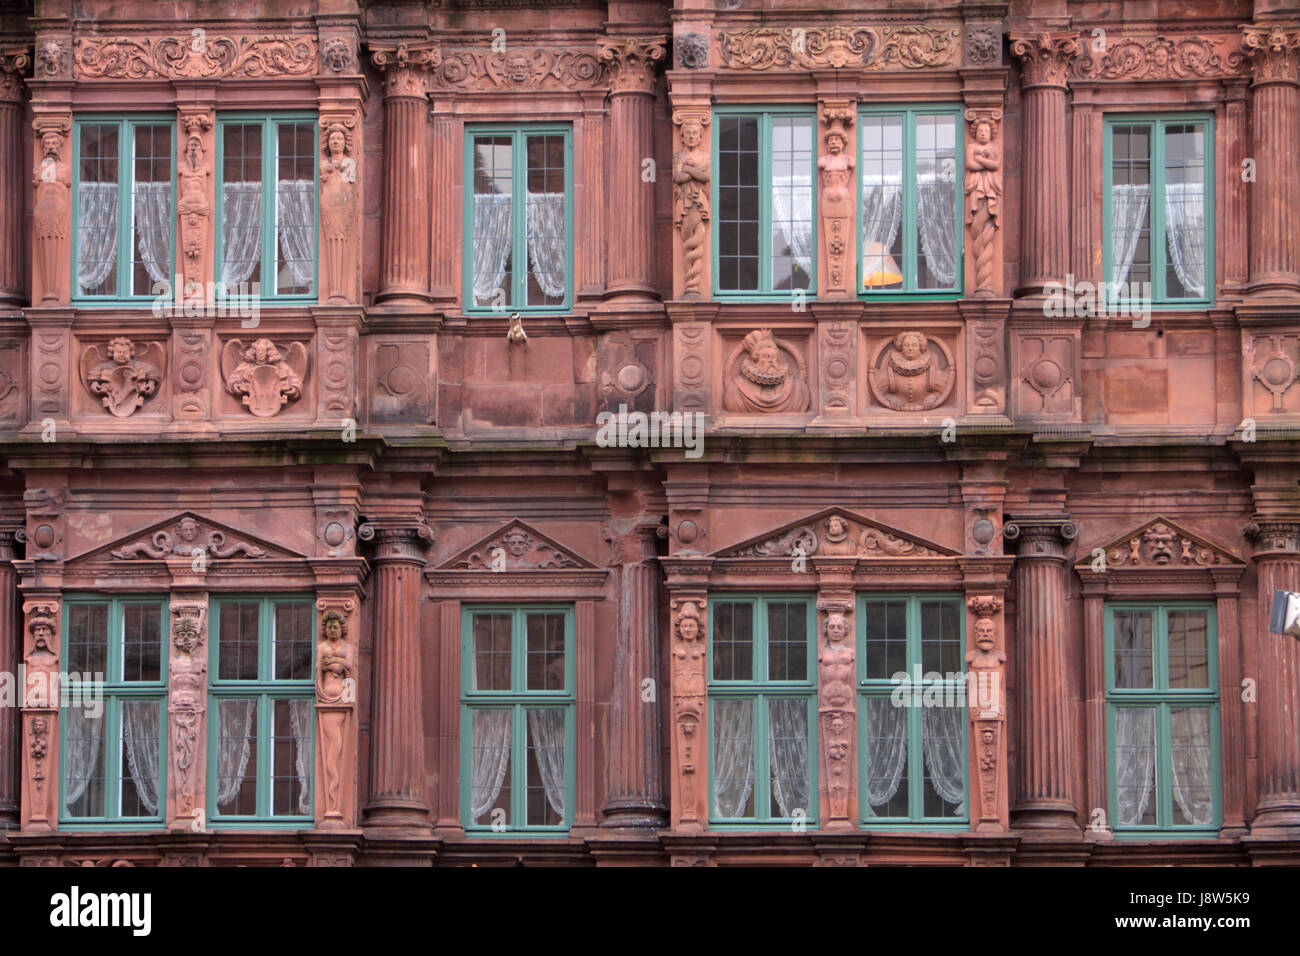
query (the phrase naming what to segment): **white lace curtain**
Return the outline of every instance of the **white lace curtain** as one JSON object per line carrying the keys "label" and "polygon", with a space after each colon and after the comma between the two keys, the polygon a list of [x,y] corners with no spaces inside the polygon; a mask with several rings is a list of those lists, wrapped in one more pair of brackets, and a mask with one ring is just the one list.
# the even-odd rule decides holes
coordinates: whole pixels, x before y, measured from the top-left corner
{"label": "white lace curtain", "polygon": [[771,808],[783,817],[792,818],[797,810],[809,814],[808,707],[806,700],[792,699],[777,699],[768,701],[769,727],[769,759],[773,793],[778,806]]}
{"label": "white lace curtain", "polygon": [[171,240],[173,219],[171,201],[171,185],[166,182],[138,182],[134,184],[133,200],[136,240],[139,256],[151,281],[155,283],[169,281],[171,274]]}
{"label": "white lace curtain", "polygon": [[511,714],[510,710],[473,710],[472,739],[472,774],[471,811],[473,822],[486,822],[481,819],[496,803],[509,767],[511,748]]}
{"label": "white lace curtain", "polygon": [[[921,256],[929,273],[936,281],[936,287],[951,287],[955,285],[957,265],[957,236],[955,218],[956,201],[955,184],[932,175],[918,177],[916,217]],[[903,207],[902,176],[882,176],[876,183],[864,183],[861,234],[861,249],[864,257],[876,242],[886,250],[893,250],[902,223]],[[884,263],[868,262],[869,271],[877,271]]]}
{"label": "white lace curtain", "polygon": [[315,218],[314,207],[315,185],[312,180],[282,180],[277,183],[277,231],[281,261],[288,270],[294,287],[310,289],[315,265],[314,248]]}
{"label": "white lace curtain", "polygon": [[907,763],[907,708],[896,707],[890,698],[872,698],[867,700],[867,717],[870,743],[868,750],[868,801],[870,815],[876,815],[875,808],[886,805],[897,794]]}
{"label": "white lace curtain", "polygon": [[965,762],[963,758],[963,739],[966,734],[966,713],[961,707],[923,707],[922,714],[922,741],[923,757],[931,786],[946,803],[954,806],[953,815],[960,816],[965,813]]}
{"label": "white lace curtain", "polygon": [[556,815],[563,821],[565,813],[565,788],[564,765],[565,737],[565,711],[553,708],[527,710],[527,720],[531,744],[541,774],[546,800]]}
{"label": "white lace curtain", "polygon": [[103,283],[116,266],[117,256],[118,208],[118,184],[114,182],[81,182],[78,194],[78,285],[81,293],[91,293]]}
{"label": "white lace curtain", "polygon": [[527,196],[527,234],[529,258],[534,278],[548,298],[560,298],[564,296],[566,279],[565,268],[565,214],[563,193],[539,193],[529,192]]}
{"label": "white lace curtain", "polygon": [[[1206,707],[1171,708],[1170,718],[1171,752],[1171,781],[1174,801],[1181,814],[1180,823],[1207,826],[1213,822],[1213,802],[1211,781],[1210,710]],[[1142,825],[1156,790],[1155,708],[1120,707],[1115,710],[1116,795],[1119,823],[1125,825]]]}
{"label": "white lace curtain", "polygon": [[1149,186],[1136,184],[1112,185],[1111,247],[1112,253],[1111,284],[1116,285],[1126,282],[1135,254],[1141,231],[1146,226],[1149,203]]}
{"label": "white lace curtain", "polygon": [[[895,177],[892,181],[863,185],[862,234],[862,254],[864,258],[876,243],[885,250],[892,250],[901,227],[902,217],[902,181]],[[882,270],[883,262],[867,261],[867,272],[873,272]]]}
{"label": "white lace curtain", "polygon": [[1176,183],[1165,186],[1165,229],[1170,261],[1183,288],[1191,297],[1203,297],[1205,290],[1205,208],[1203,183]]}
{"label": "white lace curtain", "polygon": [[[868,801],[871,815],[878,815],[875,808],[887,805],[898,793],[907,766],[908,752],[908,708],[895,706],[891,698],[872,698],[867,701],[866,715],[870,742],[868,753]],[[963,739],[966,733],[966,713],[961,707],[927,707],[922,710],[922,755],[931,786],[945,802],[954,806],[953,816],[965,814],[965,762],[963,758]]]}
{"label": "white lace curtain", "polygon": [[223,258],[220,281],[230,286],[248,281],[261,259],[262,184],[258,182],[228,182],[223,184],[222,209],[222,244]]}
{"label": "white lace curtain", "polygon": [[[512,217],[513,211],[512,196],[508,194],[476,193],[474,197],[473,256],[473,290],[476,301],[482,303],[490,300],[503,283],[509,263],[513,244]],[[528,192],[526,199],[526,231],[529,265],[533,276],[544,293],[550,298],[563,298],[566,284],[566,259],[564,194]]]}
{"label": "white lace curtain", "polygon": [[749,700],[718,700],[714,706],[714,815],[719,818],[733,818],[742,816],[747,806],[754,782],[753,743],[753,702]]}
{"label": "white lace curtain", "polygon": [[217,803],[219,807],[226,807],[234,800],[246,779],[253,739],[252,722],[255,717],[257,701],[253,699],[221,700],[218,708],[220,729],[218,753],[218,784]]}
{"label": "white lace curtain", "polygon": [[1211,782],[1210,711],[1205,707],[1171,708],[1170,719],[1172,744],[1171,779],[1174,800],[1181,811],[1185,822],[1194,825],[1210,825],[1213,820],[1213,806]]}
{"label": "white lace curtain", "polygon": [[807,175],[773,176],[771,195],[773,225],[780,233],[783,243],[789,248],[797,266],[807,275],[812,275],[812,239],[813,219],[811,177]]}
{"label": "white lace curtain", "polygon": [[512,196],[508,194],[476,193],[474,197],[473,254],[473,290],[476,302],[481,304],[490,299],[501,286],[504,280],[512,246]]}
{"label": "white lace curtain", "polygon": [[159,715],[160,705],[153,701],[128,701],[122,703],[122,725],[123,743],[129,776],[144,807],[151,816],[158,812],[159,804],[158,784],[159,778]]}
{"label": "white lace curtain", "polygon": [[89,718],[84,708],[77,707],[65,709],[60,716],[65,724],[61,755],[63,763],[65,808],[72,808],[81,798],[92,780],[97,776],[103,743],[104,717]]}
{"label": "white lace curtain", "polygon": [[1137,825],[1142,823],[1155,788],[1155,708],[1120,707],[1115,710],[1115,739],[1116,792],[1118,823],[1125,825]]}

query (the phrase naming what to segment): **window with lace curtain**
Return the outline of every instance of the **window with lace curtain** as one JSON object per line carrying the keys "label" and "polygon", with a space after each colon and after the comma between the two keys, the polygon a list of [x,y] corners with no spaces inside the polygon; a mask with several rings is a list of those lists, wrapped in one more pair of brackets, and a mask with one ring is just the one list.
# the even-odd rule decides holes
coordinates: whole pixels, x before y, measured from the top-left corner
{"label": "window with lace curtain", "polygon": [[923,824],[928,828],[957,824],[965,828],[968,818],[967,731],[964,614],[961,597],[941,595],[877,596],[860,596],[858,604],[859,731],[860,735],[859,792],[863,825]]}
{"label": "window with lace curtain", "polygon": [[1145,604],[1107,604],[1105,624],[1107,703],[1106,728],[1110,811],[1109,824],[1116,836],[1198,832],[1213,836],[1221,822],[1221,794],[1216,614],[1213,605],[1185,603]]}
{"label": "window with lace curtain", "polygon": [[964,158],[960,109],[945,106],[907,108],[864,107],[859,116],[858,142],[859,194],[859,286],[866,295],[889,295],[903,293],[957,293],[963,282],[963,217],[961,208]]}
{"label": "window with lace curtain", "polygon": [[713,282],[715,295],[785,295],[800,291],[813,294],[816,284],[815,176],[817,157],[815,110],[805,108],[761,111],[721,108],[714,111],[713,128],[714,179]]}
{"label": "window with lace curtain", "polygon": [[[571,306],[573,243],[570,126],[491,126],[469,126],[466,131],[465,237],[463,267],[464,302],[466,310],[565,311]],[[593,228],[587,233],[599,242],[599,228]]]}
{"label": "window with lace curtain", "polygon": [[240,291],[256,282],[260,299],[316,299],[318,138],[316,120],[313,116],[276,114],[271,116],[219,115],[217,125],[217,197],[215,280],[225,283],[229,294],[253,294]]}
{"label": "window with lace curtain", "polygon": [[215,597],[210,603],[210,619],[207,796],[210,822],[284,822],[299,826],[313,818],[314,644],[313,606],[310,597],[279,596]]}
{"label": "window with lace curtain", "polygon": [[72,295],[76,301],[152,299],[155,283],[170,282],[174,271],[174,121],[165,117],[98,118],[75,121],[73,150],[77,159],[74,172]]}
{"label": "window with lace curtain", "polygon": [[798,819],[814,825],[817,818],[816,753],[816,633],[814,602],[809,595],[712,596],[709,646],[710,824],[787,824]]}
{"label": "window with lace curtain", "polygon": [[1214,288],[1213,179],[1213,119],[1207,115],[1171,115],[1159,117],[1107,116],[1104,144],[1103,273],[1111,301],[1125,301],[1147,296],[1155,303],[1198,303],[1212,301]]}
{"label": "window with lace curtain", "polygon": [[462,613],[461,805],[463,826],[470,832],[566,832],[573,818],[575,685],[572,606],[551,605],[503,606],[466,606]]}
{"label": "window with lace curtain", "polygon": [[165,734],[167,685],[166,600],[159,598],[111,599],[93,596],[68,596],[63,603],[64,666],[68,676],[67,705],[60,710],[61,756],[60,826],[121,824],[162,825],[165,811]]}

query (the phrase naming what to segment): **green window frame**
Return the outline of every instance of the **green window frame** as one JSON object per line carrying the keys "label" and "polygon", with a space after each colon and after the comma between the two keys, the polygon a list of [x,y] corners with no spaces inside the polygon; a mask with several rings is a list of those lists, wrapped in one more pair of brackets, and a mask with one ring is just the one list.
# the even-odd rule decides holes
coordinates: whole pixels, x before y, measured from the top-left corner
{"label": "green window frame", "polygon": [[[960,105],[924,104],[908,106],[860,106],[857,142],[857,288],[861,298],[890,300],[896,298],[951,299],[961,297],[964,286],[964,188],[965,132]],[[951,250],[954,276],[951,284],[927,281],[938,276],[927,249],[941,262],[944,257],[942,186],[951,183]],[[921,217],[921,180],[922,176],[932,176],[926,205],[933,215]],[[894,175],[900,179],[898,198],[892,200],[887,189]],[[921,241],[921,221],[938,223],[925,233],[931,242]],[[896,231],[889,224],[895,220],[888,207],[898,208],[900,216]],[[901,281],[880,284],[890,276],[901,276]],[[950,128],[951,144],[943,129]],[[871,248],[878,242],[885,252]],[[896,174],[887,169],[896,165]]]}
{"label": "green window frame", "polygon": [[[96,595],[68,595],[62,605],[64,686],[68,706],[60,707],[59,795],[61,829],[154,828],[166,822],[167,654],[167,599],[158,597],[113,598]],[[156,760],[153,792],[154,812],[148,812],[148,785],[141,789],[136,780],[147,775],[147,761]],[[75,762],[89,771],[73,780],[69,777],[74,750],[80,754]],[[98,717],[91,715],[96,700],[103,704]],[[155,720],[146,717],[148,705],[154,708]],[[99,724],[98,744],[94,735],[94,723]],[[103,640],[92,640],[97,631]]]}
{"label": "green window frame", "polygon": [[[1217,615],[1213,602],[1107,602],[1105,618],[1107,775],[1110,826],[1116,837],[1215,837],[1222,823],[1222,778],[1220,750]],[[1149,747],[1141,746],[1142,735],[1152,741]],[[1175,748],[1187,763],[1174,760]]]}
{"label": "green window frame", "polygon": [[[315,626],[312,597],[304,595],[223,595],[210,597],[209,704],[207,723],[207,814],[212,825],[300,826],[314,820]],[[227,710],[231,730],[243,733],[224,734]],[[279,612],[286,611],[282,633]]]}
{"label": "green window frame", "polygon": [[[884,828],[967,829],[969,825],[968,688],[965,655],[965,614],[961,595],[937,593],[911,594],[859,594],[857,602],[857,657],[859,677],[859,811],[863,827]],[[955,759],[961,770],[961,797],[955,804],[942,793],[956,790],[952,775],[935,774],[933,765],[946,761],[950,768]],[[872,805],[873,782],[882,800]],[[909,675],[907,684],[895,679],[900,671]],[[954,812],[942,812],[955,805]]]}
{"label": "green window frame", "polygon": [[[565,313],[572,309],[574,281],[573,169],[572,124],[467,124],[464,133],[464,168],[467,185],[463,192],[463,216],[462,297],[466,313],[499,313],[505,311],[528,313]],[[509,249],[495,293],[479,297],[475,294],[476,195],[504,197],[506,192],[478,194],[479,171],[486,181],[509,180]],[[528,232],[529,209],[544,210],[544,203],[527,199],[531,195],[555,197],[555,145],[538,142],[538,162],[530,165],[530,140],[556,136],[562,138],[563,254],[563,298],[554,295],[554,271],[535,270]],[[484,240],[483,247],[494,255],[507,254],[506,240]],[[482,140],[497,140],[480,145],[494,150],[482,156],[492,167],[479,170],[477,148]],[[499,217],[485,200],[482,210],[485,228]],[[508,167],[503,175],[498,165],[508,161]],[[551,292],[542,286],[542,280],[551,285]],[[531,188],[535,181],[542,187],[536,190]],[[553,211],[545,214],[553,221]]]}
{"label": "green window frame", "polygon": [[[711,127],[711,148],[714,173],[711,186],[712,216],[712,285],[715,298],[768,298],[777,300],[817,294],[818,228],[818,139],[816,109],[809,107],[715,107]],[[796,162],[808,166],[808,270],[800,268],[793,247],[787,241],[779,256],[774,248],[775,206],[783,206],[793,225],[801,184],[794,180]],[[773,145],[787,142],[789,148],[783,150],[782,167],[789,166],[789,191],[776,203],[774,167],[778,162]],[[738,129],[734,141],[729,137],[732,122],[747,119],[757,120],[751,148]],[[742,286],[741,261],[757,258],[753,288]],[[745,154],[755,156],[756,170],[746,170]],[[755,222],[756,236],[747,236],[741,226]],[[794,129],[806,130],[807,147],[801,146],[804,134],[795,134]],[[724,185],[723,180],[734,167],[734,178]],[[757,189],[757,198],[746,197],[743,192]],[[728,241],[723,234],[731,229],[735,241]],[[774,276],[779,260],[781,277]],[[747,182],[752,172],[757,182]],[[735,260],[734,269],[727,260]]]}
{"label": "green window frame", "polygon": [[[709,634],[707,659],[709,696],[709,826],[752,828],[787,827],[796,822],[815,827],[818,817],[817,640],[814,598],[806,593],[749,595],[721,594],[709,596]],[[797,724],[804,721],[807,758],[806,779],[795,780],[773,775],[774,750],[796,760],[800,749]],[[749,787],[723,784],[723,773],[728,781],[749,779]],[[798,789],[807,786],[807,799],[800,801]],[[782,790],[788,793],[783,807]]]}
{"label": "green window frame", "polygon": [[[165,114],[85,115],[74,118],[72,150],[72,185],[71,298],[75,303],[86,305],[152,301],[156,281],[145,266],[136,229],[139,220],[149,219],[147,199],[142,206],[134,201],[139,185],[167,184],[167,205],[165,218],[154,212],[155,226],[141,225],[141,230],[158,230],[157,221],[165,222],[168,230],[164,280],[170,284],[175,274],[177,181],[175,116]],[[91,289],[98,289],[111,282],[110,290],[82,292],[80,276],[83,258],[107,238],[106,231],[115,233],[113,257],[87,261],[104,275]],[[83,147],[90,149],[102,143],[100,129],[116,132],[115,156],[83,156]],[[164,161],[170,172],[165,179],[140,179],[136,176],[147,170],[155,177]],[[105,188],[103,197],[82,192],[100,184]],[[111,213],[116,218],[113,227],[96,222]],[[112,174],[102,168],[109,163],[117,168]],[[129,147],[129,156],[123,156],[123,146]],[[141,146],[148,146],[147,155],[142,155]],[[115,181],[91,176],[112,176]],[[110,199],[115,184],[116,201]],[[83,230],[87,232],[86,242],[81,241]]]}
{"label": "green window frame", "polygon": [[[1103,145],[1103,276],[1108,304],[1129,303],[1133,298],[1113,287],[1116,255],[1116,189],[1141,184],[1132,180],[1148,179],[1148,202],[1144,228],[1134,238],[1130,229],[1120,235],[1123,244],[1136,238],[1132,262],[1148,261],[1148,279],[1135,278],[1133,264],[1125,274],[1124,282],[1150,281],[1152,304],[1197,306],[1213,303],[1215,292],[1215,143],[1214,116],[1208,113],[1106,115]],[[1180,281],[1178,268],[1171,255],[1169,219],[1172,209],[1195,210],[1188,190],[1179,204],[1170,201],[1171,187],[1185,185],[1192,170],[1200,167],[1202,178],[1201,204],[1204,222],[1201,234],[1203,257],[1202,295]],[[1132,155],[1142,142],[1132,134],[1146,132],[1146,159]],[[1194,231],[1184,231],[1188,237],[1183,255],[1195,252]],[[1201,125],[1200,135],[1183,129]],[[1116,168],[1117,161],[1128,164],[1121,171]],[[1117,175],[1128,181],[1117,185]]]}
{"label": "green window frame", "polygon": [[[575,792],[576,720],[574,613],[573,604],[474,604],[462,606],[460,799],[462,822],[466,832],[476,836],[567,833],[573,821]],[[556,809],[551,791],[560,783],[556,776],[563,776],[563,813]],[[495,793],[475,792],[475,766],[485,768],[485,780],[480,789],[495,789]],[[563,751],[558,775],[554,750],[562,734]],[[475,799],[485,804],[477,818],[474,813]]]}
{"label": "green window frame", "polygon": [[[254,180],[231,178],[235,163],[242,163],[244,177],[255,171],[261,177],[259,234],[251,238],[241,234],[236,237],[239,247],[246,252],[239,260],[252,266],[235,266],[226,289],[226,295],[243,295],[242,283],[258,283],[257,297],[264,302],[313,302],[318,299],[319,263],[319,181],[320,147],[316,113],[252,113],[236,112],[217,115],[214,230],[215,234],[214,282],[225,282],[227,195],[227,184],[250,183]],[[301,207],[309,201],[311,206],[310,237],[302,236],[302,226],[286,228],[285,235],[294,234],[298,255],[286,255],[278,222],[281,208]],[[237,134],[245,138],[258,137],[258,155],[245,161],[227,153],[237,141],[232,131],[239,126],[247,129]],[[253,190],[231,192],[230,210],[245,207]],[[298,272],[306,271],[305,260],[310,259],[310,283],[299,282],[290,263],[298,263]],[[284,128],[298,127],[292,144],[285,143]],[[310,185],[304,177],[307,156],[310,155]],[[292,167],[291,178],[280,180],[280,172]],[[252,268],[247,278],[241,279],[237,274],[245,268]],[[281,188],[281,183],[299,184]],[[236,197],[247,191],[243,201]],[[256,263],[251,254],[257,249]]]}

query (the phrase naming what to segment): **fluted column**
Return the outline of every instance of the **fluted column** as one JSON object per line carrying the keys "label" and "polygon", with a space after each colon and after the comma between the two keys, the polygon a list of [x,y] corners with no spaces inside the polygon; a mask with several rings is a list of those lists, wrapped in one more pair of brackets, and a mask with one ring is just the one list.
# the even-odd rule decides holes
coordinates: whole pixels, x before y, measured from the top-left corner
{"label": "fluted column", "polygon": [[440,63],[440,55],[436,47],[419,47],[402,44],[392,49],[377,49],[372,55],[373,63],[385,71],[385,155],[383,222],[379,300],[421,302],[429,299],[430,235],[427,72]]}
{"label": "fluted column", "polygon": [[[18,610],[17,576],[13,566],[15,534],[12,530],[0,531],[0,673],[17,675],[19,663],[22,659]],[[0,830],[19,826],[19,759],[20,747],[18,709],[15,701],[13,706],[7,704],[0,707]],[[15,692],[21,694],[22,686],[15,686]]]}
{"label": "fluted column", "polygon": [[1007,522],[1003,530],[1004,540],[1020,544],[1015,566],[1016,596],[1016,680],[1018,685],[1016,794],[1011,813],[1012,827],[1032,829],[1078,829],[1072,793],[1074,740],[1069,710],[1074,696],[1066,682],[1065,643],[1066,639],[1068,572],[1065,547],[1077,532],[1074,524],[1064,517],[1028,517]]}
{"label": "fluted column", "polygon": [[654,297],[654,191],[658,172],[647,178],[646,171],[654,168],[645,161],[655,162],[653,143],[653,108],[657,63],[666,57],[665,37],[635,38],[602,39],[598,58],[606,64],[610,82],[610,141],[612,148],[607,195],[619,201],[606,203],[607,293],[635,299],[649,299]]}
{"label": "fluted column", "polygon": [[367,827],[412,827],[426,829],[430,824],[424,777],[424,741],[421,701],[420,579],[424,566],[423,546],[432,540],[432,531],[422,523],[389,524],[364,523],[359,530],[361,540],[376,542],[372,562],[374,573],[375,627],[373,642],[372,716],[370,739],[370,787],[364,822]]}
{"label": "fluted column", "polygon": [[1079,51],[1077,35],[1068,33],[1012,34],[1011,51],[1021,60],[1023,79],[1023,193],[1020,295],[1040,293],[1046,283],[1063,281],[1069,261],[1070,200],[1066,127],[1066,102],[1068,66]]}
{"label": "fluted column", "polygon": [[[23,234],[24,189],[27,181],[28,164],[23,149],[23,89],[22,74],[30,59],[26,52],[0,52],[0,235],[11,237],[9,241],[0,244],[0,300],[20,304],[24,288],[23,265],[23,244],[15,239]],[[0,795],[0,815],[4,797]]]}
{"label": "fluted column", "polygon": [[1300,826],[1300,641],[1293,637],[1270,633],[1270,615],[1274,590],[1300,591],[1300,518],[1289,516],[1285,518],[1256,518],[1246,531],[1255,541],[1254,555],[1258,584],[1257,664],[1259,673],[1258,702],[1258,730],[1259,750],[1258,795],[1252,830]]}
{"label": "fluted column", "polygon": [[637,527],[633,534],[619,541],[626,562],[621,569],[621,588],[613,686],[610,701],[606,800],[603,827],[665,827],[668,812],[663,798],[659,712],[658,571],[654,545],[658,524]]}
{"label": "fluted column", "polygon": [[1296,197],[1300,194],[1300,149],[1296,149],[1300,125],[1300,32],[1294,25],[1246,28],[1241,42],[1252,63],[1252,119],[1256,179],[1251,188],[1250,273],[1248,288],[1249,294],[1282,295],[1300,293],[1300,236],[1293,227]]}

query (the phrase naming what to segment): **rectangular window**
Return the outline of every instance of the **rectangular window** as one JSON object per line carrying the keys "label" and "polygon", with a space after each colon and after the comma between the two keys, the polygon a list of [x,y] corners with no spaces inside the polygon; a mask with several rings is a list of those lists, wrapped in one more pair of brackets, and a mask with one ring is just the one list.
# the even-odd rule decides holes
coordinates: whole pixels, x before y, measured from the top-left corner
{"label": "rectangular window", "polygon": [[960,184],[964,179],[960,111],[952,107],[864,110],[859,117],[860,283],[867,294],[951,293],[960,291],[963,279],[963,237]]}
{"label": "rectangular window", "polygon": [[1105,136],[1104,271],[1111,302],[1148,296],[1156,303],[1209,302],[1213,295],[1213,122],[1210,116],[1170,116],[1162,117],[1108,117]]}
{"label": "rectangular window", "polygon": [[463,825],[470,832],[564,832],[572,823],[575,716],[573,610],[571,606],[531,605],[500,607],[466,607],[463,612],[461,797]]}
{"label": "rectangular window", "polygon": [[1213,606],[1190,604],[1108,604],[1105,621],[1110,822],[1115,834],[1190,831],[1216,833],[1221,820],[1216,615]]}
{"label": "rectangular window", "polygon": [[717,293],[785,294],[815,289],[816,258],[815,211],[816,121],[814,112],[802,109],[760,112],[717,111],[714,120],[714,286]]}
{"label": "rectangular window", "polygon": [[716,823],[775,823],[799,819],[815,823],[817,816],[816,758],[816,640],[813,601],[804,595],[712,598],[709,648],[710,820]]}
{"label": "rectangular window", "polygon": [[73,297],[78,300],[114,300],[152,298],[154,283],[172,281],[174,257],[174,123],[167,118],[79,119],[74,125],[74,151],[77,158],[74,179]]}
{"label": "rectangular window", "polygon": [[279,116],[271,117],[226,117],[217,119],[217,193],[219,197],[216,230],[216,279],[225,283],[230,294],[237,294],[242,283],[255,284],[262,299],[312,299],[316,297],[318,140],[316,120],[309,116]]}
{"label": "rectangular window", "polygon": [[312,799],[314,704],[314,613],[309,597],[225,597],[211,602],[211,618],[208,786],[209,819],[216,821],[303,821],[315,816]]}
{"label": "rectangular window", "polygon": [[464,273],[466,309],[565,311],[571,306],[572,278],[572,218],[571,131],[568,126],[472,127],[466,133],[466,169],[473,187],[466,190]]}
{"label": "rectangular window", "polygon": [[164,820],[166,792],[165,772],[166,680],[166,601],[156,598],[115,599],[91,597],[68,597],[63,604],[67,705],[60,709],[61,821],[65,824],[161,824]]}
{"label": "rectangular window", "polygon": [[860,596],[858,606],[859,727],[862,757],[859,761],[860,810],[865,825],[923,823],[927,826],[960,823],[968,821],[967,744],[964,613],[960,597],[939,595],[881,596]]}

